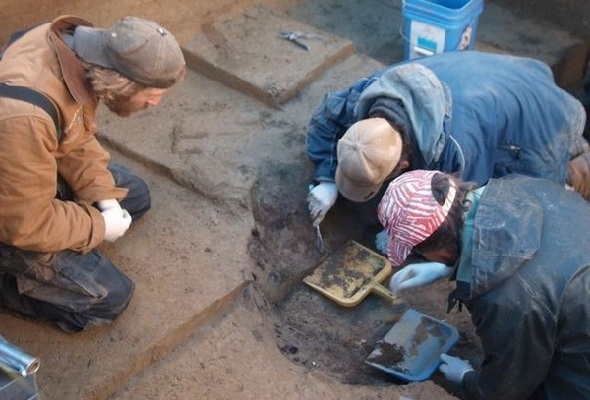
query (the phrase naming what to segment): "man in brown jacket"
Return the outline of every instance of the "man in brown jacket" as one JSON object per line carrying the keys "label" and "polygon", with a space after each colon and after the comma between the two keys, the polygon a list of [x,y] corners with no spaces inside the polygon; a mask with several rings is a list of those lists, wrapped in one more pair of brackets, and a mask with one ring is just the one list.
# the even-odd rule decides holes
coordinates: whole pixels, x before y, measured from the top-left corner
{"label": "man in brown jacket", "polygon": [[110,157],[97,140],[96,113],[99,100],[121,117],[159,103],[166,90],[184,76],[185,61],[179,45],[171,33],[154,22],[134,17],[123,18],[108,29],[96,29],[87,21],[73,16],[63,16],[27,31],[4,50],[0,63],[0,82],[11,87],[26,87],[41,93],[53,104],[59,116],[58,127],[44,109],[26,101],[0,95],[0,307],[57,323],[63,330],[76,331],[112,322],[125,310],[133,294],[134,283],[95,248],[105,240],[112,242],[124,235],[132,222],[147,212],[151,204],[149,190],[145,182],[122,166],[110,163]]}

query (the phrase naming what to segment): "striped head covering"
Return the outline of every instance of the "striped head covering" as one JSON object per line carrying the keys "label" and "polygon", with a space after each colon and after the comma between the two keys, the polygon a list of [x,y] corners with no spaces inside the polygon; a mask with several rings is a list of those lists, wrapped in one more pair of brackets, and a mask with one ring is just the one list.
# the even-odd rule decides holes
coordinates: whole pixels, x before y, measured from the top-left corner
{"label": "striped head covering", "polygon": [[438,229],[447,216],[455,198],[456,192],[454,181],[450,180],[450,185],[444,205],[440,205],[433,196],[431,183],[432,179],[440,171],[414,170],[401,175],[390,183],[378,207],[378,217],[389,236],[388,249],[388,257],[394,266],[399,266],[405,262],[413,247],[424,241]]}

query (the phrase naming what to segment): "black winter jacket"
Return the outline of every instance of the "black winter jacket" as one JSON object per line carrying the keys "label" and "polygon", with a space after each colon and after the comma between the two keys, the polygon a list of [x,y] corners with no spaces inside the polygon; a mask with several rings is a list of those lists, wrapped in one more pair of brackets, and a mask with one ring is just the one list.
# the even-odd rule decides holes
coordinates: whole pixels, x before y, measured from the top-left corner
{"label": "black winter jacket", "polygon": [[461,299],[468,307],[478,335],[481,339],[485,355],[482,365],[474,371],[466,374],[463,380],[463,387],[468,399],[590,399],[590,234],[590,205],[578,193],[565,191],[562,186],[549,181],[516,175],[490,180],[483,193],[475,216],[470,255],[461,254],[461,258],[471,256],[469,289],[467,296]]}

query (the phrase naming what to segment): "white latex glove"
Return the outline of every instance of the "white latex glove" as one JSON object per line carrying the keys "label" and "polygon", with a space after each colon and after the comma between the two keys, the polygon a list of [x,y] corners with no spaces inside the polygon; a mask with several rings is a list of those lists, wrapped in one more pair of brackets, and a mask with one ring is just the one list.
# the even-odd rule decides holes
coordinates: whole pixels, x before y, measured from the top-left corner
{"label": "white latex glove", "polygon": [[132,219],[130,215],[127,211],[120,208],[113,207],[102,212],[101,213],[104,219],[105,225],[105,233],[104,238],[106,241],[113,242],[125,234],[131,223]]}
{"label": "white latex glove", "polygon": [[307,199],[311,218],[313,221],[313,226],[316,227],[321,223],[329,209],[334,205],[338,196],[338,190],[336,184],[332,182],[321,182],[309,192]]}
{"label": "white latex glove", "polygon": [[390,280],[389,285],[390,290],[394,293],[411,288],[424,286],[432,283],[440,279],[450,276],[454,268],[448,267],[444,264],[436,262],[411,263],[395,273]]}
{"label": "white latex glove", "polygon": [[376,249],[380,252],[385,255],[387,255],[388,251],[388,246],[389,236],[385,230],[383,230],[376,235],[375,243]]}
{"label": "white latex glove", "polygon": [[100,211],[105,211],[114,208],[121,210],[123,210],[122,209],[119,203],[116,199],[108,199],[104,200],[101,200],[97,201],[97,205]]}
{"label": "white latex glove", "polygon": [[461,383],[464,376],[467,372],[474,370],[470,363],[460,358],[451,356],[446,354],[441,354],[442,363],[439,367],[440,372],[442,372],[447,380],[453,382],[457,383]]}

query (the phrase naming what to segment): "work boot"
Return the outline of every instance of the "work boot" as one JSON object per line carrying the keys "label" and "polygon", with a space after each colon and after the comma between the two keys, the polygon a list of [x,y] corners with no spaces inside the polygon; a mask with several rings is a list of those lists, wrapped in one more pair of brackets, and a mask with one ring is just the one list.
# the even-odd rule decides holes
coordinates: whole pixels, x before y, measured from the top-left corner
{"label": "work boot", "polygon": [[568,169],[568,185],[581,194],[586,200],[590,201],[590,152],[585,152],[572,159],[569,164]]}

